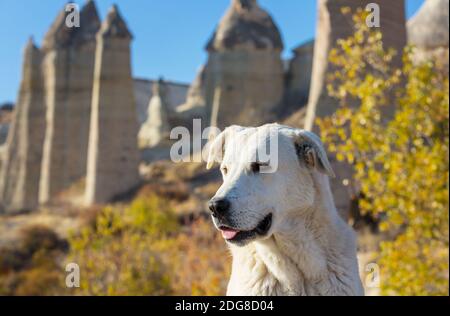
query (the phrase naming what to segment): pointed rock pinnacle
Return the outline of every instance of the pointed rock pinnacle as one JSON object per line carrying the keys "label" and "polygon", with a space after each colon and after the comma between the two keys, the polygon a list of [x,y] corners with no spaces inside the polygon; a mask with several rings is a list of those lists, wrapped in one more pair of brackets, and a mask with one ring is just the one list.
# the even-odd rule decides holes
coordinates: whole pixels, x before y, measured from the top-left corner
{"label": "pointed rock pinnacle", "polygon": [[104,37],[110,37],[127,38],[131,39],[132,35],[127,26],[125,22],[119,12],[117,5],[113,5],[109,11],[107,16],[100,29],[100,34]]}
{"label": "pointed rock pinnacle", "polygon": [[269,14],[259,6],[256,0],[232,0],[231,5],[219,24],[216,30],[206,47],[207,51],[214,51],[231,50],[242,47],[257,49],[264,49],[283,50],[283,44],[281,36],[277,26]]}

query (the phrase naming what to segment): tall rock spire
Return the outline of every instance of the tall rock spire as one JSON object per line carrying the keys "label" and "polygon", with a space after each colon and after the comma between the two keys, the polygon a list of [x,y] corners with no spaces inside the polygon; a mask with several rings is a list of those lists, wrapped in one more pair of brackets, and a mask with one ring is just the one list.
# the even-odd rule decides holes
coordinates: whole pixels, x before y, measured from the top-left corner
{"label": "tall rock spire", "polygon": [[73,26],[68,26],[66,22],[68,16],[71,12],[71,10],[66,10],[68,5],[74,5],[75,10],[77,10],[77,5],[70,2],[63,7],[48,30],[44,37],[42,48],[46,51],[67,48],[82,44],[88,41],[93,41],[100,27],[100,20],[94,0],[88,0],[86,3],[78,13],[80,17],[80,23],[79,27]]}
{"label": "tall rock spire", "polygon": [[276,109],[283,97],[284,75],[283,65],[280,54],[283,48],[283,44],[280,33],[275,23],[269,14],[259,6],[256,0],[232,0],[231,4],[208,43],[206,47],[209,54],[204,74],[204,87],[196,90],[205,94],[206,114],[211,124],[217,124],[219,128],[234,124],[249,125],[260,124],[274,119]]}
{"label": "tall rock spire", "polygon": [[[316,117],[328,116],[334,113],[338,106],[338,100],[331,98],[328,94],[325,81],[327,73],[333,71],[332,66],[329,62],[328,57],[330,50],[335,46],[338,39],[345,38],[353,34],[353,25],[346,15],[341,12],[342,7],[350,7],[354,13],[358,8],[365,8],[367,4],[374,2],[367,0],[353,1],[355,0],[318,0],[318,22],[316,34],[312,79],[306,123],[306,128],[311,130],[314,126],[314,122]],[[401,54],[403,49],[406,44],[406,34],[405,5],[404,0],[381,0],[376,2],[380,8],[381,20],[380,30],[383,36],[383,43],[385,48],[395,48],[398,54],[397,61],[401,61]]]}
{"label": "tall rock spire", "polygon": [[153,94],[148,107],[148,120],[141,126],[138,137],[140,147],[153,147],[159,144],[165,140],[169,139],[170,128],[167,116],[166,90],[165,83],[161,80],[153,84]]}
{"label": "tall rock spire", "polygon": [[311,79],[314,50],[314,41],[310,40],[293,49],[293,57],[289,62],[286,77],[286,89],[283,107],[279,109],[282,110],[284,116],[290,115],[294,111],[300,109],[304,110],[306,106],[309,94]]}
{"label": "tall rock spire", "polygon": [[91,204],[107,202],[119,195],[126,193],[138,185],[139,181],[138,167],[139,161],[139,152],[137,146],[138,125],[134,98],[133,83],[131,74],[130,55],[130,47],[131,35],[116,6],[113,5],[97,36],[97,42],[91,118],[86,186],[86,203]]}
{"label": "tall rock spire", "polygon": [[34,210],[38,205],[38,193],[42,150],[45,128],[45,113],[43,87],[43,83],[41,71],[41,53],[31,38],[25,48],[21,83],[13,121],[8,137],[2,171],[0,173],[0,210],[11,213]]}
{"label": "tall rock spire", "polygon": [[[328,94],[326,81],[327,75],[335,70],[328,58],[330,50],[335,47],[338,39],[342,39],[352,35],[354,31],[352,21],[340,10],[344,7],[349,7],[353,13],[359,8],[365,9],[366,5],[374,1],[368,0],[318,0],[318,21],[315,42],[311,85],[305,122],[305,129],[318,131],[315,124],[316,118],[333,115],[339,106],[339,101]],[[383,36],[383,44],[385,48],[394,48],[398,54],[395,61],[398,66],[401,61],[402,51],[406,43],[405,4],[403,0],[380,0],[375,2],[380,6],[380,18],[381,24],[379,29]],[[336,178],[330,180],[335,199],[336,206],[344,218],[348,216],[353,190],[342,183],[352,179],[351,168],[347,165],[339,162],[331,155],[330,160],[336,173]]]}
{"label": "tall rock spire", "polygon": [[204,112],[205,102],[205,79],[206,69],[205,65],[202,65],[197,72],[195,79],[192,82],[189,87],[186,98],[186,102],[178,107],[177,111],[180,113],[184,112],[188,112],[194,109],[199,109],[199,111]]}
{"label": "tall rock spire", "polygon": [[132,39],[132,35],[127,26],[125,22],[120,14],[117,6],[113,5],[108,13],[106,18],[101,27],[100,33],[103,37],[124,38]]}
{"label": "tall rock spire", "polygon": [[233,0],[230,7],[220,22],[215,32],[207,45],[207,51],[214,51],[240,49],[264,49],[283,50],[283,45],[280,33],[272,18],[267,12],[260,8],[256,0]]}
{"label": "tall rock spire", "polygon": [[408,28],[408,41],[411,43],[420,47],[433,49],[439,47],[449,47],[449,0],[426,0],[415,16],[410,19],[407,24]]}
{"label": "tall rock spire", "polygon": [[417,47],[414,58],[419,62],[427,59],[438,60],[448,69],[449,47],[449,0],[426,0],[415,16],[410,19],[407,24],[408,36],[409,43]]}
{"label": "tall rock spire", "polygon": [[73,38],[77,28],[71,27],[66,26],[66,18],[70,12],[66,11],[66,4],[61,10],[58,14],[54,21],[45,35],[43,40],[42,47],[43,51],[49,50],[66,47],[72,44]]}
{"label": "tall rock spire", "polygon": [[47,122],[44,146],[40,187],[40,203],[50,202],[61,192],[67,189],[75,182],[83,178],[86,173],[86,167],[92,93],[95,57],[96,33],[100,27],[97,10],[93,1],[88,1],[80,12],[80,27],[68,27],[65,23],[66,11],[64,7],[44,39],[45,53],[43,64],[46,94]]}
{"label": "tall rock spire", "polygon": [[80,28],[76,28],[76,31],[74,35],[74,39],[78,44],[82,44],[91,41],[95,41],[96,34],[100,28],[101,23],[96,6],[94,0],[88,0],[82,8],[80,12]]}

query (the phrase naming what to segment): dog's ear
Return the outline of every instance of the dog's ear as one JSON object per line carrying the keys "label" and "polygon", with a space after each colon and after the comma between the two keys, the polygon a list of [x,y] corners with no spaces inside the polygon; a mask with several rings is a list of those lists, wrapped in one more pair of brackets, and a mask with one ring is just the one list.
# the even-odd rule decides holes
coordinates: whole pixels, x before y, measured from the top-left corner
{"label": "dog's ear", "polygon": [[322,143],[319,137],[315,134],[309,131],[303,130],[295,130],[295,138],[294,142],[296,151],[300,161],[304,163],[308,168],[314,168],[319,171],[333,178],[335,177],[335,175],[327,156],[326,152]]}
{"label": "dog's ear", "polygon": [[222,161],[223,157],[225,144],[226,130],[225,130],[212,139],[209,144],[209,152],[207,161],[207,165],[206,167],[208,170],[212,168],[216,162],[220,163]]}
{"label": "dog's ear", "polygon": [[216,162],[221,163],[225,152],[226,141],[227,137],[230,137],[230,134],[234,133],[244,128],[243,127],[235,125],[228,127],[222,132],[215,137],[208,143],[209,151],[206,168],[211,169]]}

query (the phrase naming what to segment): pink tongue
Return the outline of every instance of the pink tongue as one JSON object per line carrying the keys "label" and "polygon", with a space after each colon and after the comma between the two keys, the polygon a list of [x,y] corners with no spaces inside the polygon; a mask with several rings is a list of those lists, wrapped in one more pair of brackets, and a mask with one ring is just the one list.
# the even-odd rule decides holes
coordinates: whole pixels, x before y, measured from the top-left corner
{"label": "pink tongue", "polygon": [[226,240],[230,240],[234,238],[238,233],[238,231],[233,230],[229,229],[225,229],[221,231],[222,233],[223,238],[228,239]]}

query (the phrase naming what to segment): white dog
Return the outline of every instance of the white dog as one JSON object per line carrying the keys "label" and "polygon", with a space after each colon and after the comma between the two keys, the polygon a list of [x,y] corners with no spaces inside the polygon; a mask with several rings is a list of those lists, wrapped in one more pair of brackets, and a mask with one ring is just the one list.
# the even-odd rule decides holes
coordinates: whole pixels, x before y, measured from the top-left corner
{"label": "white dog", "polygon": [[[214,224],[221,232],[230,247],[233,257],[232,272],[226,295],[364,295],[363,288],[359,277],[354,232],[339,216],[334,205],[328,177],[334,175],[320,139],[313,133],[276,124],[270,124],[255,128],[231,126],[216,137],[209,145],[208,170],[216,162],[220,162],[223,179],[223,184],[209,204]],[[270,153],[269,158],[262,162],[261,154],[266,152],[268,143],[277,143],[276,153]]]}

